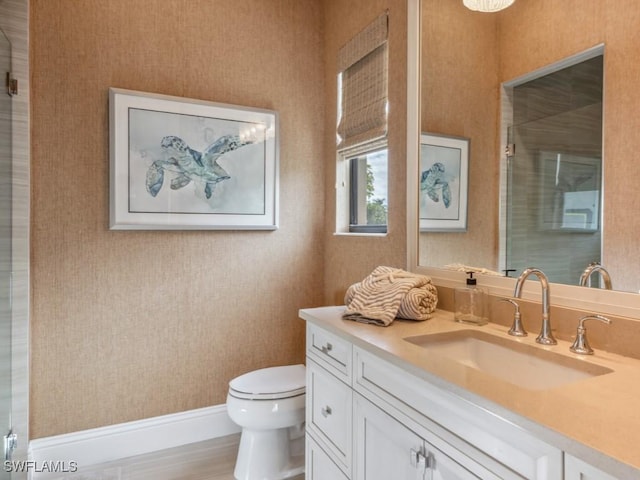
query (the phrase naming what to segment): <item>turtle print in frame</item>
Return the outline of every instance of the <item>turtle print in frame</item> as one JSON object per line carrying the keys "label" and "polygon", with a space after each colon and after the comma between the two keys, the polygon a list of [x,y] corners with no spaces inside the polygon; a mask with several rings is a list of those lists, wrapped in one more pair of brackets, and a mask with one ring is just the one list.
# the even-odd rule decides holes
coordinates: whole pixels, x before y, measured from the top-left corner
{"label": "turtle print in frame", "polygon": [[111,89],[111,229],[277,229],[277,117],[276,112],[180,98]]}

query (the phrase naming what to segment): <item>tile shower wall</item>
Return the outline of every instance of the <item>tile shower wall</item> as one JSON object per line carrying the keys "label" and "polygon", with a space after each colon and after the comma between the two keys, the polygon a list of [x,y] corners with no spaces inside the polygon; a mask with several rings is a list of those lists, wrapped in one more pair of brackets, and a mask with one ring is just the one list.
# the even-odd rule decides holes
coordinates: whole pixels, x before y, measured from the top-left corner
{"label": "tile shower wall", "polygon": [[[240,1],[164,0],[116,1],[30,0],[32,101],[31,276],[32,283],[31,342],[31,435],[36,438],[224,403],[229,379],[253,368],[304,361],[303,323],[297,319],[297,309],[322,304],[323,279],[324,175],[321,165],[324,152],[324,89],[321,3],[313,0]],[[108,87],[117,87],[276,110],[280,115],[280,228],[274,232],[108,231]]]}

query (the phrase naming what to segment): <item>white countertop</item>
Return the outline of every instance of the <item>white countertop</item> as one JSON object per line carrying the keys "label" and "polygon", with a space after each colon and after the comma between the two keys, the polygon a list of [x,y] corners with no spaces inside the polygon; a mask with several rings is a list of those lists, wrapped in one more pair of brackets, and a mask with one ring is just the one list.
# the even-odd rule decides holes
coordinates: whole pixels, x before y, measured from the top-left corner
{"label": "white countertop", "polygon": [[[595,355],[577,355],[569,351],[570,343],[559,340],[557,346],[545,347],[535,343],[535,334],[521,339],[507,335],[508,328],[494,324],[478,327],[456,323],[451,312],[437,310],[431,320],[423,322],[395,320],[388,328],[341,319],[345,306],[334,306],[299,310],[300,317],[323,328],[435,385],[454,393],[524,428],[545,441],[619,478],[640,478],[640,361],[606,352],[596,350]],[[508,383],[485,373],[440,356],[429,354],[428,349],[406,341],[406,337],[447,332],[462,329],[476,329],[508,339],[609,368],[614,372],[546,390],[531,390]]]}

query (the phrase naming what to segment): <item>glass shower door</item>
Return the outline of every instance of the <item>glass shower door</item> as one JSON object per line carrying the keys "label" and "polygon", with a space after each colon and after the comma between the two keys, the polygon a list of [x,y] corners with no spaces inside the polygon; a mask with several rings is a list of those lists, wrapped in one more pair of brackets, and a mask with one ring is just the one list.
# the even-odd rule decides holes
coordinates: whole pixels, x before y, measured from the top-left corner
{"label": "glass shower door", "polygon": [[[11,307],[11,273],[12,269],[11,242],[12,230],[11,205],[12,201],[11,142],[11,97],[5,92],[0,93],[0,437],[8,435],[11,429],[11,402],[12,398],[11,357],[11,326],[12,322]],[[11,45],[4,33],[0,29],[0,73],[3,78],[11,71]],[[0,468],[0,480],[9,479],[10,475],[4,468]],[[5,460],[4,454],[2,460]]]}

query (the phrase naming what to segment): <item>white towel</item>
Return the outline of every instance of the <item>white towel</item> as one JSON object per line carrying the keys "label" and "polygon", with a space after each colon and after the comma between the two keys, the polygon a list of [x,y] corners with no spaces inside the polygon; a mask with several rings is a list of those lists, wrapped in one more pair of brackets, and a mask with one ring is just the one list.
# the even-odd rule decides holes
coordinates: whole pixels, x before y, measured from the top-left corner
{"label": "white towel", "polygon": [[369,275],[360,282],[350,286],[345,295],[345,302],[347,309],[343,315],[344,318],[361,322],[387,326],[391,324],[395,318],[399,318],[422,321],[430,318],[437,305],[437,291],[429,277],[386,266],[379,266]]}

